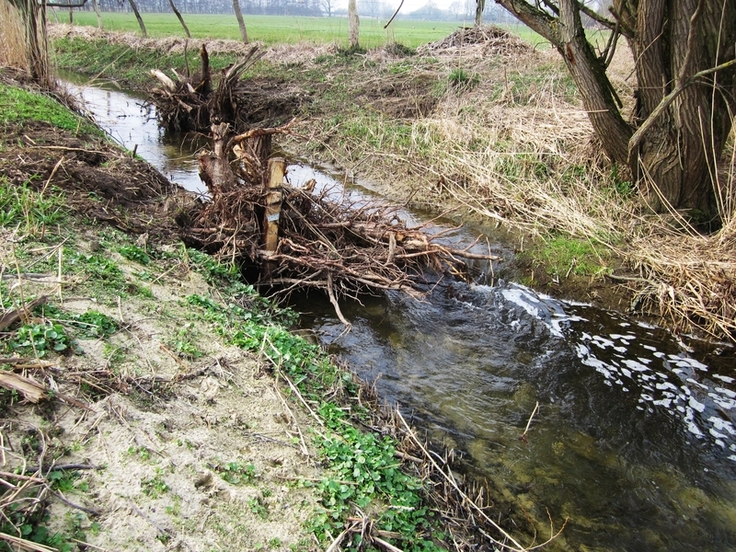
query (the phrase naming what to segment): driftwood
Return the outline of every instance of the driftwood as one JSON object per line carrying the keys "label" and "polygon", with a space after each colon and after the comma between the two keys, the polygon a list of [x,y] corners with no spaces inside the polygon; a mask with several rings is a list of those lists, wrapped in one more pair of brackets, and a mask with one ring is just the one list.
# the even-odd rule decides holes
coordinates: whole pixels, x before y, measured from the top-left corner
{"label": "driftwood", "polygon": [[273,136],[290,132],[294,121],[280,127],[244,129],[243,121],[247,120],[238,91],[243,71],[260,57],[255,47],[239,62],[224,72],[215,87],[209,74],[209,60],[204,46],[201,51],[202,71],[192,80],[177,75],[177,81],[158,71],[153,72],[162,85],[153,93],[161,124],[171,130],[181,130],[195,126],[201,129],[205,118],[213,141],[212,150],[202,152],[199,157],[200,176],[208,188],[211,200],[186,217],[185,239],[191,244],[218,255],[258,268],[261,284],[278,286],[284,290],[315,288],[325,291],[341,320],[347,324],[339,309],[339,298],[384,290],[399,290],[416,295],[428,269],[457,275],[465,272],[464,258],[494,259],[491,255],[479,255],[446,247],[437,243],[420,228],[408,228],[399,216],[398,207],[363,202],[354,204],[330,190],[316,190],[313,180],[298,188],[284,182],[285,161],[271,158]]}
{"label": "driftwood", "polygon": [[[242,106],[243,101],[237,88],[243,72],[260,59],[264,53],[254,47],[239,61],[224,71],[216,87],[213,91],[208,52],[204,44],[200,49],[201,71],[193,76],[179,74],[172,70],[175,80],[156,68],[150,72],[158,81],[160,85],[151,91],[152,104],[156,105],[159,122],[167,131],[174,132],[197,131],[208,131],[212,122],[226,122],[233,124],[238,122],[239,114],[248,112]],[[246,123],[242,122],[236,127],[244,128]]]}

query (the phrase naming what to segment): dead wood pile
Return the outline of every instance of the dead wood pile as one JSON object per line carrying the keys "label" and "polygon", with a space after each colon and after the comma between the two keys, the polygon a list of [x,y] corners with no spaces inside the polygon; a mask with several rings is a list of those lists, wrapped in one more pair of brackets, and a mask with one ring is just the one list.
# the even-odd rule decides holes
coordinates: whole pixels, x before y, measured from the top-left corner
{"label": "dead wood pile", "polygon": [[449,52],[453,52],[459,49],[475,46],[480,47],[485,55],[513,55],[531,52],[533,48],[508,31],[493,25],[462,27],[443,39],[418,47],[417,52],[423,54]]}
{"label": "dead wood pile", "polygon": [[181,75],[172,69],[175,79],[170,78],[162,70],[152,70],[151,74],[159,81],[160,85],[151,91],[152,102],[156,107],[160,125],[170,132],[203,131],[208,130],[212,121],[225,121],[230,123],[237,129],[246,128],[248,123],[244,116],[249,112],[244,101],[245,95],[241,89],[243,82],[240,78],[243,72],[255,63],[264,55],[254,47],[239,61],[224,71],[217,85],[213,87],[208,54],[206,46],[202,45],[200,52],[201,64],[201,72],[192,76]]}
{"label": "dead wood pile", "polygon": [[382,290],[399,290],[415,294],[426,270],[462,274],[465,270],[464,259],[492,259],[491,255],[480,255],[449,248],[436,242],[437,235],[431,238],[420,228],[410,228],[398,217],[398,208],[374,204],[352,203],[333,190],[317,190],[313,181],[300,188],[285,184],[285,160],[271,157],[273,136],[290,132],[292,122],[280,127],[242,129],[247,118],[247,106],[239,102],[242,72],[260,57],[255,47],[238,63],[229,68],[215,87],[209,76],[207,52],[202,47],[202,73],[191,82],[183,77],[177,83],[158,70],[153,72],[163,85],[154,92],[154,100],[159,106],[161,124],[169,130],[184,130],[190,124],[202,125],[209,119],[213,148],[199,155],[200,175],[209,190],[210,200],[178,220],[184,227],[185,240],[212,253],[258,268],[262,284],[279,286],[283,289],[314,288],[322,290],[328,295],[339,317],[347,324],[340,312],[337,298]]}
{"label": "dead wood pile", "polygon": [[[299,188],[284,183],[284,161],[280,158],[269,159],[272,135],[289,132],[290,124],[279,128],[257,129],[235,136],[228,135],[228,124],[213,125],[214,149],[200,155],[200,175],[211,193],[211,200],[190,216],[186,236],[189,242],[212,253],[259,267],[261,282],[267,285],[277,285],[285,289],[312,288],[324,290],[342,320],[337,298],[382,290],[399,290],[415,294],[422,281],[425,269],[456,274],[463,272],[466,258],[492,258],[462,250],[454,250],[437,243],[420,228],[410,228],[398,217],[398,208],[370,203],[350,201],[333,190],[316,190],[314,180]],[[232,153],[236,161],[229,161]]]}

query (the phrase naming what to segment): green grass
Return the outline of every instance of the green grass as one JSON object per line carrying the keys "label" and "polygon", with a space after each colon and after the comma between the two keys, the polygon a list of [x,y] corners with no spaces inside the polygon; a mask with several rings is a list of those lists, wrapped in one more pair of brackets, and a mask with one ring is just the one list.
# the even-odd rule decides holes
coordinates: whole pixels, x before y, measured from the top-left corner
{"label": "green grass", "polygon": [[[315,17],[291,16],[245,15],[245,21],[250,40],[269,44],[306,42],[325,43],[335,42],[348,45],[348,19],[341,17],[319,18]],[[458,28],[458,22],[394,21],[388,29],[384,30],[385,20],[365,18],[361,19],[360,31],[361,45],[370,48],[389,42],[398,42],[406,46],[413,47],[442,38]],[[193,38],[217,38],[241,40],[236,18],[230,15],[185,14],[184,18]],[[144,13],[142,15],[149,37],[156,38],[171,36],[185,36],[181,26],[173,13]],[[132,13],[116,13],[103,13],[103,25],[106,30],[133,32],[141,32]],[[74,19],[76,25],[97,26],[96,15],[91,12],[77,12]]]}
{"label": "green grass", "polygon": [[[145,83],[150,83],[152,79],[146,70],[150,68],[166,69],[173,68],[185,73],[187,65],[184,55],[180,53],[164,54],[156,50],[143,48],[134,49],[127,45],[110,43],[104,40],[86,40],[79,38],[64,38],[54,42],[54,58],[57,66],[66,70],[87,75],[105,75],[117,81],[131,83],[137,88]],[[235,62],[238,56],[222,54],[210,58],[211,69],[216,72]],[[191,72],[200,71],[199,52],[192,48],[188,53],[187,58]]]}
{"label": "green grass", "polygon": [[101,135],[101,131],[85,120],[72,112],[53,98],[39,93],[35,93],[22,89],[0,84],[0,127],[12,123],[26,123],[32,121],[45,121],[55,126],[75,133],[81,131]]}
{"label": "green grass", "polygon": [[66,216],[66,210],[64,206],[64,196],[59,190],[53,189],[45,195],[34,190],[26,183],[19,186],[11,186],[6,177],[0,177],[0,227],[17,227],[29,236],[44,233],[45,227],[63,222]]}
{"label": "green grass", "polygon": [[601,247],[596,247],[589,241],[563,236],[555,236],[532,250],[531,255],[545,266],[549,275],[566,279],[571,274],[577,276],[592,276],[601,274],[608,270],[607,261],[610,257],[610,251]]}

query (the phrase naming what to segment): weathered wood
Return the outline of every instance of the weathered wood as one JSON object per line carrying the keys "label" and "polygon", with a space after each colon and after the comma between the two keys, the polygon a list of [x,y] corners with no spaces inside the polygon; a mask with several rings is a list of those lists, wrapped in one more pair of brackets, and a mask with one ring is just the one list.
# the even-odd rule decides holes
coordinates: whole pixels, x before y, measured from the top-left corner
{"label": "weathered wood", "polygon": [[270,159],[268,163],[269,179],[266,192],[266,206],[264,223],[265,233],[265,251],[270,252],[275,252],[278,246],[279,224],[282,200],[282,186],[285,173],[286,162],[283,158],[279,157]]}
{"label": "weathered wood", "polygon": [[29,316],[32,310],[37,307],[46,303],[48,297],[44,295],[37,298],[26,305],[23,305],[20,309],[16,309],[9,312],[0,317],[0,331],[3,331],[19,320],[24,316]]}
{"label": "weathered wood", "polygon": [[203,151],[198,158],[199,164],[199,171],[200,177],[207,186],[208,189],[213,196],[221,195],[234,189],[237,185],[237,181],[229,163],[228,152],[226,148],[226,141],[228,136],[229,126],[226,122],[218,124],[213,124],[211,130],[213,138],[213,151]]}

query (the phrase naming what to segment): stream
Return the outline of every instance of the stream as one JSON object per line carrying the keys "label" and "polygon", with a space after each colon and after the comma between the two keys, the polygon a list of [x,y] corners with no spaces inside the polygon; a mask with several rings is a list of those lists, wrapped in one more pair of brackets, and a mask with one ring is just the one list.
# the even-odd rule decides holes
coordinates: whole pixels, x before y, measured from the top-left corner
{"label": "stream", "polygon": [[[375,381],[380,397],[388,403],[397,403],[434,442],[456,449],[465,458],[474,474],[485,479],[498,496],[497,503],[525,513],[539,529],[538,544],[549,536],[548,511],[557,529],[569,517],[563,533],[547,550],[715,551],[736,550],[736,365],[733,347],[679,339],[665,330],[588,304],[555,299],[499,278],[514,251],[495,229],[468,225],[442,238],[461,247],[483,234],[481,253],[488,247],[506,260],[477,268],[477,282],[470,284],[440,279],[427,284],[427,296],[421,301],[396,293],[341,305],[353,328],[347,335],[328,302],[312,295],[298,300],[294,307],[303,313],[302,324],[311,329],[328,350],[343,357],[364,381]],[[196,159],[186,140],[164,138],[151,111],[141,107],[142,100],[119,90],[70,85],[84,100],[103,128],[183,187],[197,193],[207,192],[198,177]],[[369,184],[344,183],[327,170],[296,163],[289,167],[289,178],[294,185],[315,177],[320,185],[360,197],[373,197]],[[432,218],[427,213],[404,213],[410,225]],[[454,224],[435,220],[428,231],[440,231]],[[524,440],[520,438],[538,402],[539,406]]]}

